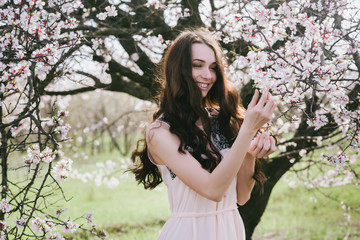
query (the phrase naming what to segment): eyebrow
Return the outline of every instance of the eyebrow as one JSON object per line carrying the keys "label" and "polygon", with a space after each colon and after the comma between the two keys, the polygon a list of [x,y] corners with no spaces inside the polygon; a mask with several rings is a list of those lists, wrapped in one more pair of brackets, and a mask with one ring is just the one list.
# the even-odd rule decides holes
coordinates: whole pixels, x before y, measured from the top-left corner
{"label": "eyebrow", "polygon": [[[200,59],[193,59],[193,61],[195,61],[206,62],[204,60]],[[210,63],[213,64],[218,64],[216,62],[212,62],[214,63]]]}

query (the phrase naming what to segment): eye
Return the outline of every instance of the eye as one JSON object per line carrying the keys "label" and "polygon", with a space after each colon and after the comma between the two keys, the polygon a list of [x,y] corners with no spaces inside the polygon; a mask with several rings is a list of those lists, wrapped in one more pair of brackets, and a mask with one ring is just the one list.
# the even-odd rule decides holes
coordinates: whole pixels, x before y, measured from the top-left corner
{"label": "eye", "polygon": [[203,67],[199,64],[193,64],[192,66],[196,68],[198,68]]}
{"label": "eye", "polygon": [[216,66],[212,66],[211,65],[210,70],[216,72],[217,66],[215,65]]}

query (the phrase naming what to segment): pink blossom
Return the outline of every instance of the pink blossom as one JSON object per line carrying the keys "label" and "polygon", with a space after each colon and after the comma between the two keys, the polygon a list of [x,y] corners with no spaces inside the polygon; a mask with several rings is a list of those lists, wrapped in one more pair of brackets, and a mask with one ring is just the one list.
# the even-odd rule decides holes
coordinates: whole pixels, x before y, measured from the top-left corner
{"label": "pink blossom", "polygon": [[43,162],[48,163],[52,162],[55,158],[56,156],[56,152],[54,152],[48,147],[46,147],[44,151],[42,151],[40,155],[42,163]]}
{"label": "pink blossom", "polygon": [[57,117],[68,117],[69,115],[69,111],[63,110],[59,110],[57,114]]}
{"label": "pink blossom", "polygon": [[299,151],[299,155],[302,157],[305,157],[307,153],[308,152],[304,149],[303,149]]}
{"label": "pink blossom", "polygon": [[139,57],[138,53],[133,53],[130,57],[134,62],[135,60],[135,62],[139,60],[140,57]]}
{"label": "pink blossom", "polygon": [[291,118],[292,121],[298,121],[300,119],[295,115],[294,114]]}
{"label": "pink blossom", "polygon": [[107,13],[99,13],[95,16],[100,20],[105,20],[107,17]]}
{"label": "pink blossom", "polygon": [[111,5],[113,6],[107,6],[105,9],[107,13],[107,15],[110,17],[119,15],[118,14],[118,13],[115,7],[116,6]]}
{"label": "pink blossom", "polygon": [[67,138],[67,135],[71,128],[72,127],[68,124],[63,125],[65,126],[59,126],[55,129],[55,133],[56,132],[61,134],[61,139],[63,140]]}
{"label": "pink blossom", "polygon": [[186,8],[184,10],[183,17],[190,17],[191,16],[190,11],[190,9]]}
{"label": "pink blossom", "polygon": [[25,225],[27,221],[25,218],[22,217],[18,219],[16,217],[15,222],[17,228],[23,228]]}
{"label": "pink blossom", "polygon": [[94,219],[93,213],[91,212],[89,212],[85,214],[85,218],[86,218],[88,224],[92,223]]}
{"label": "pink blossom", "polygon": [[61,214],[67,211],[67,209],[65,208],[61,208],[55,211],[55,215],[56,217],[60,217]]}
{"label": "pink blossom", "polygon": [[307,123],[310,127],[314,127],[314,130],[318,130],[319,129],[323,126],[325,126],[328,122],[328,118],[324,115],[319,115],[317,112],[314,117],[312,119],[308,119],[307,122]]}
{"label": "pink blossom", "polygon": [[280,145],[276,147],[282,152],[286,152],[286,146],[284,145]]}
{"label": "pink blossom", "polygon": [[59,161],[53,169],[53,175],[56,180],[61,181],[65,179],[66,179],[69,174],[69,173],[72,169],[72,162],[74,162],[70,159],[64,159],[60,161]]}
{"label": "pink blossom", "polygon": [[147,0],[146,6],[149,7],[154,7],[156,9],[164,8],[166,6],[159,0]]}
{"label": "pink blossom", "polygon": [[79,226],[79,225],[73,222],[69,221],[67,221],[64,226],[64,230],[65,232],[69,232],[74,233],[77,229]]}
{"label": "pink blossom", "polygon": [[47,236],[47,240],[65,240],[65,238],[59,233],[52,233],[51,235]]}
{"label": "pink blossom", "polygon": [[222,36],[222,32],[218,31],[213,33],[213,37],[217,40],[221,40]]}
{"label": "pink blossom", "polygon": [[6,230],[7,226],[7,225],[6,221],[0,220],[0,232],[4,232]]}
{"label": "pink blossom", "polygon": [[37,217],[33,220],[32,221],[32,226],[34,230],[38,233],[42,233],[43,232],[42,229],[43,231],[43,226],[45,223],[45,221]]}
{"label": "pink blossom", "polygon": [[343,166],[348,159],[347,155],[343,153],[342,153],[338,155],[330,154],[330,155],[327,159],[331,164],[336,165]]}
{"label": "pink blossom", "polygon": [[28,157],[24,158],[24,162],[25,166],[31,167],[34,164],[38,164],[41,162],[49,163],[54,160],[56,156],[56,152],[54,152],[48,147],[47,147],[41,152],[38,144],[33,144],[32,146],[27,148]]}
{"label": "pink blossom", "polygon": [[4,197],[0,202],[0,211],[2,211],[4,213],[10,212],[11,208],[8,202]]}

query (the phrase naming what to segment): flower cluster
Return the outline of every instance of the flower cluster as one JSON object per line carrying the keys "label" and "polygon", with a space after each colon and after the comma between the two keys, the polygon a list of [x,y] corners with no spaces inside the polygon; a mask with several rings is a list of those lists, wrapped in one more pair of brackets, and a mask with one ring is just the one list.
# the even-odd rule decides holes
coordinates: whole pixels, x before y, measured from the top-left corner
{"label": "flower cluster", "polygon": [[[112,188],[116,187],[119,183],[120,182],[118,178],[113,176],[112,177],[108,177],[108,176],[113,175],[116,171],[127,169],[129,165],[129,159],[121,159],[117,162],[110,160],[106,160],[103,164],[103,162],[96,163],[96,169],[90,172],[81,173],[77,170],[76,169],[71,173],[70,177],[74,179],[78,179],[85,183],[88,182],[92,181],[96,186],[100,186],[104,185],[110,188]],[[126,177],[128,175],[122,175],[122,177]]]}
{"label": "flower cluster", "polygon": [[53,233],[47,236],[47,240],[65,240],[65,239],[61,234],[57,232],[58,233]]}
{"label": "flower cluster", "polygon": [[5,233],[7,226],[6,222],[1,220],[0,221],[0,240],[4,240],[6,239],[5,237]]}
{"label": "flower cluster", "polygon": [[[0,125],[2,134],[6,133],[6,151],[10,153],[14,151],[22,151],[23,146],[27,146],[27,153],[24,159],[24,165],[29,168],[24,180],[22,175],[19,180],[10,174],[7,181],[12,182],[12,186],[2,186],[4,195],[0,202],[0,212],[2,216],[8,217],[7,213],[14,212],[16,216],[10,216],[11,221],[0,221],[0,239],[18,239],[24,230],[28,239],[42,239],[65,240],[62,234],[55,232],[58,226],[63,226],[65,230],[72,233],[80,226],[76,223],[68,221],[64,222],[58,219],[63,209],[58,210],[55,218],[50,214],[45,213],[42,207],[33,203],[40,199],[51,205],[59,199],[48,198],[48,191],[44,191],[38,183],[47,180],[49,175],[59,181],[63,180],[70,174],[72,162],[69,158],[55,163],[57,152],[46,146],[52,144],[57,144],[56,133],[60,134],[62,140],[66,140],[71,126],[63,121],[70,113],[63,107],[51,118],[47,114],[55,109],[55,105],[48,105],[43,101],[47,91],[58,90],[58,84],[65,75],[74,70],[72,61],[77,58],[79,52],[83,53],[81,48],[85,41],[85,30],[77,30],[79,24],[84,24],[79,20],[91,10],[84,9],[83,0],[51,0],[47,1],[39,0],[1,0],[0,5],[0,23],[2,31],[0,35],[0,104],[3,108],[2,119],[6,126]],[[107,17],[117,16],[116,6],[109,6],[105,8]],[[45,188],[50,187],[53,191],[61,187],[54,182],[46,182]],[[53,168],[49,173],[44,171],[38,172],[31,169],[42,169],[43,164]],[[3,168],[6,172],[23,168],[15,165]],[[37,217],[40,213],[44,213],[46,217]],[[33,144],[36,140],[40,144]],[[92,220],[89,215],[88,221]]]}
{"label": "flower cluster", "polygon": [[107,239],[108,235],[106,232],[107,231],[101,230],[100,231],[97,227],[97,225],[93,224],[95,225],[92,225],[91,233],[96,236],[100,237],[102,239]]}
{"label": "flower cluster", "polygon": [[57,115],[52,117],[52,124],[57,126],[55,129],[55,133],[57,133],[61,135],[61,139],[64,140],[67,138],[68,132],[69,132],[71,128],[70,124],[64,124],[64,122],[63,118],[69,116],[69,111],[63,110],[59,110],[57,114]]}
{"label": "flower cluster", "polygon": [[55,212],[55,216],[58,217],[60,217],[61,214],[67,211],[66,207],[65,209],[61,208],[59,210],[58,208]]}
{"label": "flower cluster", "polygon": [[64,240],[65,238],[59,232],[55,232],[57,223],[56,223],[51,219],[42,219],[37,217],[32,220],[32,228],[33,228],[35,232],[46,235],[46,239],[51,240]]}
{"label": "flower cluster", "polygon": [[111,5],[113,6],[108,6],[105,8],[106,12],[99,13],[95,16],[100,20],[104,20],[108,17],[114,17],[118,15],[118,13],[115,7],[115,6]]}
{"label": "flower cluster", "polygon": [[73,222],[69,221],[67,221],[66,223],[65,221],[64,230],[66,232],[70,232],[72,233],[76,231],[79,226],[79,225]]}
{"label": "flower cluster", "polygon": [[291,177],[285,176],[281,179],[286,182],[290,188],[294,188],[297,185],[302,185],[309,189],[318,188],[326,188],[338,186],[342,186],[348,184],[353,184],[354,180],[355,180],[355,176],[353,172],[348,170],[342,170],[339,168],[332,168],[329,170],[324,172],[324,174],[320,174],[317,176],[308,176],[312,175],[305,171]]}
{"label": "flower cluster", "polygon": [[348,159],[347,155],[345,153],[341,153],[338,155],[331,154],[328,158],[327,160],[332,164],[335,165],[343,166]]}
{"label": "flower cluster", "polygon": [[[274,9],[267,9],[263,6],[258,4],[249,6],[248,11],[249,14],[244,14],[240,21],[238,17],[234,17],[234,26],[242,33],[241,37],[259,47],[250,51],[247,56],[245,64],[249,66],[251,75],[258,87],[262,89],[269,88],[276,94],[280,94],[283,98],[283,102],[294,104],[303,101],[307,94],[316,86],[318,90],[327,91],[329,98],[335,99],[334,103],[338,106],[343,106],[348,103],[349,99],[340,89],[341,85],[337,85],[339,81],[335,81],[331,82],[331,80],[339,80],[339,76],[345,73],[351,64],[350,58],[345,55],[336,58],[330,57],[328,48],[332,47],[339,51],[342,51],[344,45],[336,42],[338,38],[330,33],[337,32],[329,17],[321,22],[313,16],[309,16],[304,9],[307,7],[313,7],[312,1],[306,1],[301,5],[294,1],[290,1],[282,4],[276,12]],[[340,11],[346,5],[342,2],[337,1],[336,3],[329,3],[326,8],[328,12]],[[272,49],[272,45],[278,41],[285,41],[284,47],[277,49]],[[300,34],[299,26],[304,26],[304,32]],[[316,6],[317,9],[323,9],[323,7]],[[257,20],[255,25],[253,19]],[[342,32],[339,37],[343,36]]]}
{"label": "flower cluster", "polygon": [[0,202],[0,211],[4,212],[2,213],[6,213],[10,212],[11,208],[8,202],[4,197]]}
{"label": "flower cluster", "polygon": [[37,217],[36,218],[32,220],[32,226],[34,230],[38,233],[51,234],[55,227],[55,223],[50,219],[41,219]]}
{"label": "flower cluster", "polygon": [[53,151],[48,147],[47,147],[42,151],[40,151],[39,146],[38,144],[33,144],[32,146],[28,147],[27,152],[28,156],[25,158],[24,159],[24,165],[30,168],[34,165],[36,165],[40,163],[41,162],[48,163],[52,162],[55,158],[57,153]]}
{"label": "flower cluster", "polygon": [[87,221],[88,224],[93,223],[94,219],[93,213],[91,212],[89,212],[84,215],[84,216]]}
{"label": "flower cluster", "polygon": [[163,9],[167,7],[162,3],[162,1],[160,0],[147,0],[147,2],[145,6],[149,8],[150,7],[152,7],[156,9]]}
{"label": "flower cluster", "polygon": [[64,124],[66,125],[56,127],[55,132],[59,133],[61,135],[61,139],[63,140],[67,138],[68,132],[69,132],[71,128],[70,124]]}
{"label": "flower cluster", "polygon": [[[354,88],[358,78],[357,67],[354,63],[354,54],[359,54],[359,43],[351,29],[358,29],[357,18],[344,19],[346,27],[334,23],[335,14],[344,14],[348,6],[347,1],[317,1],[304,0],[300,1],[285,1],[276,9],[267,7],[257,1],[252,1],[241,6],[241,14],[237,11],[228,11],[232,14],[218,16],[219,12],[214,13],[214,18],[221,19],[225,26],[218,33],[218,39],[224,42],[233,41],[240,38],[250,43],[249,51],[246,56],[235,55],[233,70],[240,69],[248,74],[248,78],[254,80],[256,87],[261,90],[270,89],[273,95],[277,95],[281,111],[286,119],[290,121],[278,126],[280,135],[285,130],[295,127],[300,123],[293,123],[298,119],[294,114],[304,114],[307,118],[307,125],[317,131],[327,125],[333,125],[333,120],[348,138],[350,143],[356,149],[358,140],[356,132],[359,127],[359,110],[347,107],[357,99],[347,93]],[[342,165],[346,159],[343,155],[327,157],[330,162]],[[308,9],[318,12],[319,16],[308,11]]]}
{"label": "flower cluster", "polygon": [[311,119],[309,119],[308,118],[307,123],[310,127],[314,127],[314,131],[315,130],[321,129],[320,128],[328,123],[328,118],[324,115],[319,115],[317,112],[314,117]]}
{"label": "flower cluster", "polygon": [[[25,0],[27,1],[16,1],[11,7],[8,1],[1,1],[0,6],[0,20],[3,26],[8,26],[7,31],[0,36],[0,59],[5,60],[0,62],[0,70],[2,74],[0,78],[0,93],[22,92],[26,84],[28,77],[32,75],[31,65],[35,70],[35,76],[40,80],[45,80],[49,72],[59,59],[61,55],[65,53],[81,40],[82,34],[79,30],[70,34],[61,32],[65,29],[77,27],[76,21],[68,15],[83,6],[80,0],[73,1],[67,0],[47,1],[49,2],[41,1]],[[57,11],[46,12],[45,8],[57,9]]]}
{"label": "flower cluster", "polygon": [[351,219],[351,217],[350,213],[351,207],[343,202],[342,200],[340,203],[341,207],[344,212],[344,216],[347,221],[347,223],[349,223]]}
{"label": "flower cluster", "polygon": [[22,217],[18,219],[15,219],[15,223],[17,228],[23,228],[25,225],[27,221],[27,220]]}
{"label": "flower cluster", "polygon": [[74,162],[70,159],[63,159],[57,163],[53,169],[53,175],[56,180],[61,181],[62,181],[67,178],[69,174],[72,169],[72,162]]}
{"label": "flower cluster", "polygon": [[53,123],[55,125],[63,125],[64,123],[63,117],[68,117],[69,115],[69,111],[65,110],[59,110],[57,114],[57,115],[52,117]]}
{"label": "flower cluster", "polygon": [[1,220],[0,221],[0,232],[4,232],[6,230],[7,226],[6,222]]}

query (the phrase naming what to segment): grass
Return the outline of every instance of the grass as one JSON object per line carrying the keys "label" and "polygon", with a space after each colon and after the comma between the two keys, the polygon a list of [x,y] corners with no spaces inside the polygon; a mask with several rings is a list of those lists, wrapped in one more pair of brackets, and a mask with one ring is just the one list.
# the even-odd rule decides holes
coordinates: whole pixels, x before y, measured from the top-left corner
{"label": "grass", "polygon": [[[162,184],[154,190],[146,190],[135,182],[133,178],[123,177],[115,188],[109,188],[105,186],[96,186],[92,183],[84,183],[79,180],[70,178],[62,184],[64,190],[68,196],[73,196],[72,200],[65,205],[72,212],[67,214],[73,218],[80,216],[89,211],[93,212],[95,223],[109,234],[109,238],[118,239],[155,239],[164,223],[170,214],[167,196],[166,186]],[[89,163],[80,162],[74,167],[82,171],[92,171],[95,167],[95,162],[94,158],[89,158]],[[96,161],[103,162],[109,159],[115,159],[114,156],[108,155],[96,156]],[[88,235],[84,236],[78,235],[73,239],[93,239]]]}
{"label": "grass", "polygon": [[[289,188],[284,182],[279,182],[274,189],[267,208],[260,223],[256,229],[254,239],[290,239],[294,240],[301,239],[321,240],[330,239],[359,239],[360,223],[359,214],[353,213],[351,221],[347,221],[343,213],[344,213],[339,203],[326,197],[321,193],[315,190],[310,191],[304,187],[297,187],[293,189]],[[345,202],[359,206],[358,200],[360,197],[359,186],[347,185],[331,189],[332,195],[341,195],[340,198]],[[330,189],[322,189],[327,195]]]}
{"label": "grass", "polygon": [[[360,226],[359,203],[360,195],[359,186],[349,185],[331,188],[324,188],[320,191],[308,189],[299,185],[292,189],[283,181],[279,181],[273,191],[267,208],[253,236],[253,240],[296,240],[300,239],[321,240],[345,239],[350,240],[360,239]],[[72,221],[76,217],[82,216],[87,212],[92,211],[95,218],[94,222],[108,233],[110,239],[131,240],[147,240],[156,239],[164,223],[170,214],[168,207],[168,203],[166,187],[162,184],[158,189],[150,191],[138,185],[131,177],[121,177],[119,184],[114,188],[109,188],[105,186],[97,186],[92,182],[85,183],[77,179],[69,178],[61,184],[67,196],[72,200],[61,205],[69,210],[63,215],[64,219],[70,217]],[[104,162],[110,159],[116,162],[120,159],[115,152],[111,154],[103,154],[89,157],[86,161],[74,159],[74,168],[82,172],[87,172],[99,169],[95,162]],[[340,204],[324,195],[329,195],[357,208],[350,211],[351,219],[347,222]],[[96,239],[78,230],[75,235],[68,235],[69,239]],[[116,176],[124,176],[118,171]]]}
{"label": "grass", "polygon": [[[346,203],[359,206],[360,193],[359,186],[348,185],[329,189],[321,189],[322,193],[316,190],[309,190],[301,185],[291,189],[284,181],[280,181],[275,187],[264,215],[254,234],[253,239],[289,240],[306,239],[314,240],[339,239],[358,239],[360,228],[359,214],[353,213],[350,221],[345,220],[344,213],[339,203],[328,198],[323,194],[329,194],[333,197],[339,198]],[[69,203],[72,213],[82,214],[87,209],[93,209],[96,223],[105,228],[112,239],[141,240],[156,239],[159,232],[169,214],[166,187],[162,185],[162,190],[148,191],[139,186],[130,178],[124,178],[116,188],[97,187],[92,184],[84,183],[70,178],[64,186],[67,193],[76,197]],[[110,155],[105,157],[101,156],[97,159],[102,162],[112,157]],[[79,167],[83,166],[88,169],[88,165],[79,164]],[[81,194],[77,191],[82,188]]]}

